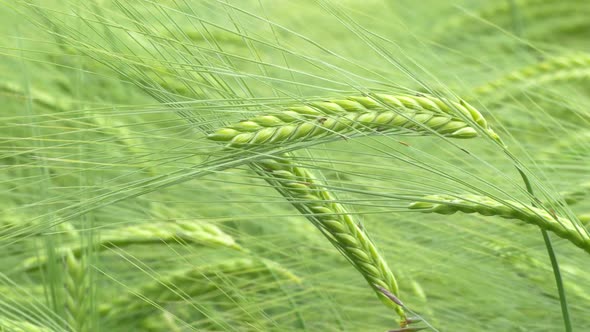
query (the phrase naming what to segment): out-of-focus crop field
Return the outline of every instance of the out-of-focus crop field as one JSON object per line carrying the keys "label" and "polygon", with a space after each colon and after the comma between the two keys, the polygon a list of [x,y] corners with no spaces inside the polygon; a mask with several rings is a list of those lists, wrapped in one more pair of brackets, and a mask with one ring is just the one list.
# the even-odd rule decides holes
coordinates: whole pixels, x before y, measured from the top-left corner
{"label": "out-of-focus crop field", "polygon": [[[20,332],[169,331],[418,331],[590,331],[590,36],[590,1],[580,0],[415,1],[147,0],[3,0],[0,9],[0,331]],[[403,310],[382,295],[385,289],[403,302]]]}

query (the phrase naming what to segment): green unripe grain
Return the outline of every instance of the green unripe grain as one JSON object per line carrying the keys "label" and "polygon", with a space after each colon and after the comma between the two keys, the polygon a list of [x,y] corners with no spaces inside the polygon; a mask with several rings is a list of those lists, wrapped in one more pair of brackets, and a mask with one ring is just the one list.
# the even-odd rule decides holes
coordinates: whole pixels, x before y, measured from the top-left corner
{"label": "green unripe grain", "polygon": [[417,133],[427,133],[432,131],[444,136],[455,138],[474,138],[478,132],[477,127],[495,139],[498,139],[497,135],[491,130],[482,115],[474,108],[463,101],[455,102],[433,97],[404,95],[396,96],[381,94],[375,94],[374,96],[350,97],[348,99],[314,102],[304,106],[291,107],[283,111],[257,116],[228,127],[219,129],[208,136],[212,140],[225,142],[230,146],[239,146],[273,144],[283,144],[310,140],[318,138],[338,137],[361,133],[373,134],[379,131],[397,129],[403,131]]}
{"label": "green unripe grain", "polygon": [[464,195],[460,197],[456,197],[445,195],[431,195],[409,205],[409,209],[420,211],[426,213],[453,214],[457,212],[470,213],[477,213],[486,216],[497,216],[508,219],[517,219],[537,226],[545,230],[550,231],[590,253],[590,236],[587,231],[582,225],[575,221],[561,217],[538,208],[515,202],[507,201],[501,203],[484,196],[468,195]]}

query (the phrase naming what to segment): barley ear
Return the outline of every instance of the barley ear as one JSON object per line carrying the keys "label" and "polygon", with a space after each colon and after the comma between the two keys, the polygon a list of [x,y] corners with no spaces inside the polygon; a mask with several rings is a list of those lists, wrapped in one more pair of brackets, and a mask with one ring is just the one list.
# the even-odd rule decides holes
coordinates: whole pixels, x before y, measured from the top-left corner
{"label": "barley ear", "polygon": [[295,208],[305,215],[350,262],[361,274],[375,291],[377,295],[386,305],[395,309],[403,322],[406,316],[402,307],[392,302],[382,291],[382,288],[398,296],[399,290],[395,276],[384,259],[380,254],[375,245],[344,206],[338,203],[334,196],[320,184],[309,170],[295,165],[288,159],[271,159],[258,162],[253,165],[257,173],[261,176],[290,201]]}
{"label": "barley ear", "polygon": [[248,147],[273,144],[283,144],[329,138],[338,139],[344,136],[380,134],[394,132],[398,134],[411,133],[430,134],[435,133],[450,138],[472,138],[477,136],[479,131],[485,132],[495,140],[499,140],[498,135],[491,129],[481,113],[463,100],[456,102],[431,96],[422,96],[374,94],[369,96],[357,97],[350,97],[346,99],[333,99],[321,102],[314,102],[301,106],[295,106],[271,113],[259,115],[220,129],[208,135],[208,139],[225,143],[230,147]]}
{"label": "barley ear", "polygon": [[516,89],[520,90],[553,82],[565,81],[590,77],[590,55],[583,53],[557,57],[535,64],[522,68],[507,74],[504,76],[478,87],[474,91],[474,97],[489,97],[498,101],[508,96],[509,91]]}
{"label": "barley ear", "polygon": [[590,253],[590,236],[585,228],[577,222],[557,215],[538,208],[516,202],[508,201],[499,202],[488,197],[467,194],[460,196],[438,195],[427,196],[418,201],[410,204],[408,208],[426,213],[452,214],[457,212],[470,213],[477,213],[486,216],[497,216],[508,219],[517,219],[529,224],[535,225],[547,231],[551,231],[560,237],[569,241],[575,245]]}
{"label": "barley ear", "polygon": [[[178,243],[189,244],[197,246],[220,247],[224,247],[241,251],[243,250],[232,237],[213,224],[191,221],[178,221],[174,222],[162,222],[140,225],[136,225],[114,229],[108,229],[101,232],[99,241],[92,245],[98,252],[115,247],[124,247],[139,244],[149,244]],[[78,242],[59,248],[57,252],[58,257],[66,257],[71,254],[75,258],[79,258],[90,245]],[[21,270],[29,271],[33,271],[42,267],[49,261],[47,256],[30,257],[24,260],[20,267]]]}
{"label": "barley ear", "polygon": [[89,276],[86,270],[87,268],[86,259],[85,255],[79,258],[75,257],[72,251],[68,249],[64,258],[64,266],[66,270],[64,274],[64,292],[65,290],[64,302],[66,318],[68,325],[73,332],[81,332],[90,331],[89,326],[91,311],[89,299],[92,295],[90,294],[91,288],[89,282]]}
{"label": "barley ear", "polygon": [[252,280],[259,278],[273,279],[278,277],[286,281],[294,283],[300,283],[301,279],[287,269],[274,262],[266,260],[249,258],[241,258],[204,265],[200,265],[186,270],[176,271],[141,285],[136,289],[131,290],[98,309],[100,315],[112,324],[119,324],[123,321],[131,319],[140,320],[160,309],[168,303],[174,301],[186,301],[190,298],[195,298],[222,288],[225,283],[233,277],[243,277]]}

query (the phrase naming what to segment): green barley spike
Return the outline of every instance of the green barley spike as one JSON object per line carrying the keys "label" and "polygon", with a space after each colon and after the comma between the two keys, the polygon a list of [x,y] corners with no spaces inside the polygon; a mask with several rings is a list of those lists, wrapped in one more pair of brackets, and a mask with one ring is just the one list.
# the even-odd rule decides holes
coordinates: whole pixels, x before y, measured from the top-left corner
{"label": "green barley spike", "polygon": [[403,322],[407,319],[402,307],[394,303],[384,294],[380,288],[385,289],[398,297],[399,289],[394,275],[374,244],[345,207],[337,202],[330,192],[321,186],[309,170],[292,164],[289,159],[270,159],[255,163],[257,172],[269,182],[316,226],[341,252],[362,275],[374,290],[383,303],[395,309]]}
{"label": "green barley spike", "polygon": [[426,213],[453,214],[457,212],[470,213],[477,213],[486,216],[497,216],[508,219],[517,219],[537,226],[545,230],[550,231],[590,253],[590,236],[585,228],[577,222],[568,219],[546,211],[542,209],[515,202],[508,201],[501,203],[485,196],[469,195],[464,195],[457,197],[446,195],[433,195],[422,198],[419,202],[414,202],[409,205],[409,209],[418,210]]}
{"label": "green barley spike", "polygon": [[306,141],[333,136],[339,137],[359,133],[376,133],[389,130],[396,130],[401,132],[424,133],[434,132],[446,137],[457,138],[472,138],[478,135],[477,127],[498,141],[499,139],[479,112],[464,101],[455,102],[430,96],[422,96],[376,94],[371,96],[355,97],[318,102],[313,102],[303,106],[291,107],[281,111],[254,117],[220,129],[208,135],[209,139],[226,143],[233,147]]}

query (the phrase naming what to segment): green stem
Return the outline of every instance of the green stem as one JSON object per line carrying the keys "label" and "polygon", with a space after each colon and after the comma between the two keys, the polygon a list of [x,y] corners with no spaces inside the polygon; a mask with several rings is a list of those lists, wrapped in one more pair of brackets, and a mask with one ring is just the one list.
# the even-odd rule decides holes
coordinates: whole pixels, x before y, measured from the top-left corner
{"label": "green stem", "polygon": [[552,266],[560,300],[562,314],[564,322],[566,332],[573,332],[567,301],[565,291],[559,267],[555,253],[552,246],[551,240],[547,231],[541,230]]}
{"label": "green stem", "polygon": [[[568,332],[572,332],[573,331],[564,287],[562,278],[558,262],[552,244],[550,237],[547,231],[541,228],[541,231],[547,250],[551,263],[557,288],[561,306],[562,318],[563,316],[565,331]],[[529,180],[525,173],[517,166],[517,169],[521,176],[525,184],[527,190],[534,198],[533,190]],[[532,205],[535,206],[535,202],[532,202]]]}

